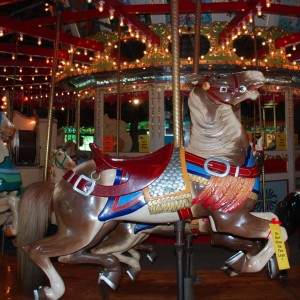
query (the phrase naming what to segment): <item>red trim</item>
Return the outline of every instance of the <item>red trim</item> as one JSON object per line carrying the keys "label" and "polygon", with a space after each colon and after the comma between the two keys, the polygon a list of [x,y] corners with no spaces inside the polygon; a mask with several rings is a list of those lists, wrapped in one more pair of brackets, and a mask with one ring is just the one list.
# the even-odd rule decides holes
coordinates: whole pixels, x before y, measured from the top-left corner
{"label": "red trim", "polygon": [[[255,178],[260,175],[259,170],[255,167],[239,167],[238,176],[239,177],[246,177]],[[187,162],[194,164],[203,168],[205,163],[206,159],[197,156],[188,152],[185,152],[185,157]],[[217,172],[223,175],[227,168],[225,164],[217,161],[211,160],[209,163],[209,169]],[[230,165],[229,175],[234,176],[235,176],[237,168],[237,166],[234,166]]]}
{"label": "red trim", "polygon": [[193,218],[193,214],[190,208],[184,208],[186,209],[182,209],[178,211],[178,213],[180,220],[184,220],[191,219]]}

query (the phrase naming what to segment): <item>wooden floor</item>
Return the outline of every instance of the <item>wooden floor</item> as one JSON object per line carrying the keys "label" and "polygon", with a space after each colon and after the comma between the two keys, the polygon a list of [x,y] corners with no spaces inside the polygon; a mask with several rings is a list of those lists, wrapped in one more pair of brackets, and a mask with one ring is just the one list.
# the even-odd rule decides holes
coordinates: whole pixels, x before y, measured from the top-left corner
{"label": "wooden floor", "polygon": [[[120,286],[117,291],[113,291],[104,284],[97,285],[98,273],[99,269],[95,266],[83,265],[68,265],[59,263],[55,263],[65,282],[66,288],[65,295],[60,299],[65,300],[87,300],[108,299],[112,300],[116,299],[129,300],[166,300],[177,299],[177,279],[176,271],[168,270],[143,270],[136,281],[131,281],[125,273]],[[230,278],[220,270],[214,270],[198,271],[197,275],[200,280],[193,285],[194,300],[210,300],[222,299],[227,300],[255,299],[259,300],[264,299],[281,300],[300,299],[300,265],[292,266],[288,273],[288,279],[282,282],[277,279],[270,280],[265,270],[255,274],[248,274]],[[16,265],[16,255],[6,254],[1,258],[0,269],[0,300],[22,300],[33,299],[32,295],[26,295],[21,290],[18,284],[18,275]]]}

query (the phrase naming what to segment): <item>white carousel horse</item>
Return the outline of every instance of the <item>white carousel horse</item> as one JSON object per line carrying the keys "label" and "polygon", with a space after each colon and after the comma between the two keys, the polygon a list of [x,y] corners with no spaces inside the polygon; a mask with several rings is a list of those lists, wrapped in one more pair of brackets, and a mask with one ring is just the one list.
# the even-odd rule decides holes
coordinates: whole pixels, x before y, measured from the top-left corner
{"label": "white carousel horse", "polygon": [[14,125],[11,123],[3,112],[0,112],[0,180],[0,225],[6,226],[6,235],[10,236],[15,235],[18,225],[18,210],[19,200],[18,193],[21,186],[21,177],[19,172],[12,162],[10,158],[8,149],[5,143],[9,141],[14,135],[16,130]]}
{"label": "white carousel horse", "polygon": [[55,184],[56,183],[60,180],[67,171],[73,169],[76,165],[75,161],[67,154],[67,152],[61,149],[55,149],[57,150],[52,150],[51,164],[50,173],[50,178],[51,182]]}
{"label": "white carousel horse", "polygon": [[[190,219],[208,217],[213,231],[248,239],[266,239],[266,244],[259,253],[250,257],[239,251],[235,258],[225,262],[230,274],[260,271],[274,254],[274,247],[270,232],[270,223],[276,223],[275,216],[272,221],[263,213],[254,215],[250,213],[256,203],[259,186],[259,174],[250,155],[247,134],[233,112],[231,106],[247,99],[255,100],[259,96],[258,88],[262,86],[265,78],[260,71],[246,71],[235,74],[215,75],[197,78],[199,83],[190,94],[189,101],[192,124],[191,138],[185,153],[181,152],[181,161],[178,157],[180,150],[168,145],[153,153],[144,156],[122,158],[110,157],[91,144],[95,159],[76,166],[73,171],[68,171],[56,185],[53,191],[48,189],[45,183],[36,184],[27,188],[22,196],[26,201],[20,201],[20,231],[18,237],[20,264],[26,277],[33,278],[28,273],[28,258],[44,272],[48,278],[50,285],[34,291],[35,299],[45,298],[55,300],[61,298],[65,290],[64,282],[49,259],[57,256],[60,262],[69,263],[94,263],[105,267],[100,279],[113,288],[117,287],[121,274],[120,264],[117,258],[110,254],[95,254],[88,251],[96,246],[121,221],[158,224],[176,222],[181,219]],[[36,231],[44,232],[51,207],[55,210],[57,220],[58,230],[56,234],[44,238]],[[279,227],[284,241],[288,240],[284,227]],[[42,210],[38,207],[43,207],[43,214],[33,212]],[[183,183],[188,175],[189,184]],[[163,187],[163,192],[156,194]]]}

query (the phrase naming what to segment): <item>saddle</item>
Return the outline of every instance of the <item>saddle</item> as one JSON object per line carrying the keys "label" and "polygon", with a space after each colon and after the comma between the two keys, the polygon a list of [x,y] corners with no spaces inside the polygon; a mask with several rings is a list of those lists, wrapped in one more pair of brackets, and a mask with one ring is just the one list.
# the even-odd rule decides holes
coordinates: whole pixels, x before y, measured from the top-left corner
{"label": "saddle", "polygon": [[103,171],[109,169],[122,169],[124,174],[128,176],[127,180],[117,185],[110,186],[106,186],[98,184],[93,180],[83,175],[79,175],[70,170],[62,177],[67,181],[73,185],[73,189],[84,195],[92,195],[106,197],[115,197],[133,193],[141,190],[148,186],[157,178],[161,175],[167,166],[171,158],[173,150],[173,144],[169,144],[158,150],[152,153],[141,156],[133,157],[119,157],[111,156],[101,151],[99,147],[92,143],[91,142],[90,147],[93,153],[93,158],[96,165],[96,173],[100,174]]}

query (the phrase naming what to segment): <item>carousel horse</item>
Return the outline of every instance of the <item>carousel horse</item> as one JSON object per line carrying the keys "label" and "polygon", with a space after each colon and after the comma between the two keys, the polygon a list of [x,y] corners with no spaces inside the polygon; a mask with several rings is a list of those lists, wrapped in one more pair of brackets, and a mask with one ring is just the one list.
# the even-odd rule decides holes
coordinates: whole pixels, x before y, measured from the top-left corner
{"label": "carousel horse", "polygon": [[67,152],[61,149],[54,149],[56,150],[52,150],[51,160],[50,169],[50,179],[52,183],[56,184],[63,176],[67,171],[73,169],[76,165],[75,161],[67,154]]}
{"label": "carousel horse", "polygon": [[14,125],[11,123],[3,112],[0,112],[0,180],[0,225],[5,226],[6,230],[6,235],[11,236],[15,235],[18,225],[18,211],[19,199],[18,195],[21,185],[21,178],[20,173],[13,163],[9,155],[8,149],[5,143],[9,141],[14,135],[16,130]]}
{"label": "carousel horse", "polygon": [[[67,171],[73,169],[76,165],[76,163],[68,156],[66,152],[60,149],[54,149],[56,150],[52,150],[50,162],[50,179],[49,184],[51,187],[51,184],[54,190],[54,185],[58,182]],[[18,220],[18,216],[19,212],[18,213],[19,197],[18,200],[17,205],[14,206],[15,210],[13,215],[9,216],[7,214],[7,217],[9,217],[6,222],[7,223],[10,221],[14,224],[12,233],[10,230],[8,235],[16,236],[18,232],[18,222],[15,221]],[[53,212],[49,221],[50,222],[55,225],[56,223],[55,216]]]}
{"label": "carousel horse", "polygon": [[[22,223],[18,237],[18,252],[22,276],[32,278],[33,267],[26,268],[29,259],[45,273],[49,280],[50,287],[45,286],[33,291],[36,299],[60,299],[66,290],[63,281],[51,262],[51,257],[57,257],[60,262],[74,264],[87,262],[101,265],[104,269],[99,278],[113,288],[117,288],[121,275],[121,266],[117,258],[110,254],[96,254],[88,251],[97,245],[122,221],[153,224],[172,223],[185,219],[208,217],[212,231],[250,239],[266,239],[266,243],[260,252],[250,257],[241,252],[225,264],[231,274],[238,274],[244,272],[258,272],[265,266],[274,254],[274,247],[270,232],[270,224],[277,221],[275,217],[270,220],[264,213],[250,214],[258,198],[259,184],[259,174],[250,151],[247,135],[231,107],[247,99],[255,100],[259,95],[258,88],[263,85],[265,79],[262,73],[257,71],[246,71],[233,74],[215,75],[193,78],[197,83],[190,95],[189,102],[192,124],[191,136],[189,144],[184,151],[170,144],[153,153],[137,157],[112,157],[104,153],[94,144],[89,145],[93,152],[93,159],[76,166],[72,171],[68,171],[56,185],[53,192],[44,183],[34,184],[24,191],[20,205],[19,216]],[[55,210],[58,232],[42,239],[51,207]],[[288,239],[285,229],[278,224],[284,242]],[[39,212],[43,206],[43,214]]]}

